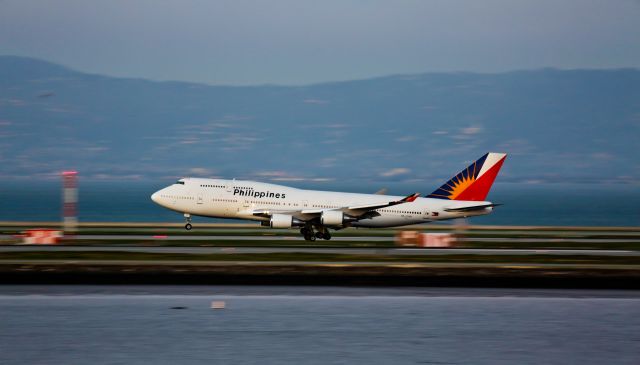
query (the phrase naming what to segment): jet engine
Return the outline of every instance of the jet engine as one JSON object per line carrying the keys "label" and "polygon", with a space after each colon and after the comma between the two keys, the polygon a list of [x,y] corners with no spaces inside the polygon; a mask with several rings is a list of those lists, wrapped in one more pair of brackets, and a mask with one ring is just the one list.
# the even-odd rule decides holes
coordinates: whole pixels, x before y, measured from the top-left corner
{"label": "jet engine", "polygon": [[270,220],[270,228],[290,228],[294,226],[303,226],[305,223],[289,215],[281,214],[273,214]]}
{"label": "jet engine", "polygon": [[323,211],[321,217],[321,224],[327,226],[340,226],[344,224],[344,223],[348,223],[357,220],[356,218],[350,216],[345,214],[342,211],[331,210],[327,211]]}

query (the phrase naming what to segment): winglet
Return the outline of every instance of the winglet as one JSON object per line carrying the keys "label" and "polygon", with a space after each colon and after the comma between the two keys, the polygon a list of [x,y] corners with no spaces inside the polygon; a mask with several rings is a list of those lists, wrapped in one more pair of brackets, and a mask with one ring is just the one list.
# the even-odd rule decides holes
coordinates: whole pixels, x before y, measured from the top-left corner
{"label": "winglet", "polygon": [[417,192],[413,194],[406,197],[401,200],[401,202],[412,202],[416,200],[420,195],[421,194]]}

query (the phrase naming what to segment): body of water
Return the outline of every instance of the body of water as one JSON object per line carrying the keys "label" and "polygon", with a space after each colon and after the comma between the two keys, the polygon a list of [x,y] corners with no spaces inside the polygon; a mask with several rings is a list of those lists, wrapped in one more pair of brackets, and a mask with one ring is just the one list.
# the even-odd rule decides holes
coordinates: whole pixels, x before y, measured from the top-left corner
{"label": "body of water", "polygon": [[[117,287],[0,286],[0,364],[380,364],[637,364],[640,357],[640,292],[482,289],[379,289],[290,287]],[[213,300],[226,302],[226,310],[211,310],[210,305]]]}
{"label": "body of water", "polygon": [[[470,224],[528,225],[640,226],[640,190],[637,186],[625,185],[543,185],[495,184],[489,196],[491,201],[505,205],[498,207],[491,215],[469,219]],[[80,181],[79,216],[80,221],[172,222],[183,222],[182,216],[155,205],[149,195],[171,182],[159,182],[101,183]],[[52,182],[12,183],[3,182],[0,186],[0,221],[55,221],[61,219],[61,188],[59,183]],[[377,187],[364,188],[335,184],[324,184],[307,188],[368,193],[376,191]],[[431,189],[412,185],[391,186],[390,194],[407,195],[417,191],[426,195]],[[195,222],[207,222],[223,221],[196,217]]]}

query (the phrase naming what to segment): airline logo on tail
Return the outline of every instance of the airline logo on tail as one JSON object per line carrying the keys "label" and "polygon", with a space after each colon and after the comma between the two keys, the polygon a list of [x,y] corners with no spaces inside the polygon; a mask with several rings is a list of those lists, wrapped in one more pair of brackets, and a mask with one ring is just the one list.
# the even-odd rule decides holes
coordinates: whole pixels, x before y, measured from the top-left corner
{"label": "airline logo on tail", "polygon": [[487,153],[468,167],[455,176],[446,183],[426,197],[433,198],[455,200],[478,201],[484,201],[506,157],[505,153]]}

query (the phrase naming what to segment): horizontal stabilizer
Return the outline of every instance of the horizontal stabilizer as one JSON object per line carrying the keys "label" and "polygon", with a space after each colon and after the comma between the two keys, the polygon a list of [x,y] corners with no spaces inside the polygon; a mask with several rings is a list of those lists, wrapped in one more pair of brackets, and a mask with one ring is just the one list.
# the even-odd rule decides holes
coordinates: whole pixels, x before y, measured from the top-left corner
{"label": "horizontal stabilizer", "polygon": [[469,212],[483,210],[488,208],[492,208],[503,204],[483,204],[481,205],[469,206],[453,208],[445,208],[444,210],[447,212]]}

